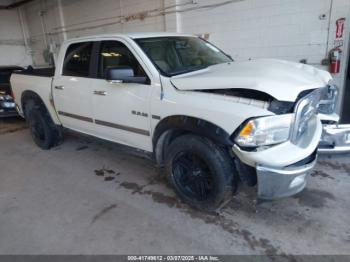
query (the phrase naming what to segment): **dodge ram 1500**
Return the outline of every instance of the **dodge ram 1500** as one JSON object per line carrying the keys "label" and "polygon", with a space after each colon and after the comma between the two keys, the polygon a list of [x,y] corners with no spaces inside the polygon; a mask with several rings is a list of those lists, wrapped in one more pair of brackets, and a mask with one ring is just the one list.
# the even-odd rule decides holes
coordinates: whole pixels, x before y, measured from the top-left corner
{"label": "dodge ram 1500", "polygon": [[279,60],[265,59],[242,62],[236,62],[228,55],[212,44],[195,36],[164,33],[150,34],[102,35],[69,40],[63,43],[54,69],[33,69],[13,74],[11,80],[18,112],[27,119],[35,143],[44,150],[53,147],[62,140],[62,129],[66,128],[107,140],[123,144],[152,153],[158,165],[165,168],[168,179],[179,197],[185,202],[196,208],[204,210],[216,210],[232,198],[239,181],[250,186],[257,186],[258,198],[271,199],[290,196],[299,192],[305,187],[308,174],[316,163],[318,146],[323,130],[319,113],[332,119],[337,118],[334,111],[336,87],[331,84],[332,77],[329,73],[307,65]]}

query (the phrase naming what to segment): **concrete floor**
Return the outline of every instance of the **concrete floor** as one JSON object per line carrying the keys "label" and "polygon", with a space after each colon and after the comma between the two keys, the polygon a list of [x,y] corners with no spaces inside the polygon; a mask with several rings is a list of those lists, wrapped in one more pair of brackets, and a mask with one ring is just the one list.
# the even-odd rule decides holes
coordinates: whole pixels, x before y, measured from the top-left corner
{"label": "concrete floor", "polygon": [[297,196],[273,202],[256,203],[254,189],[242,189],[229,205],[217,215],[204,214],[193,210],[178,201],[152,162],[138,153],[120,146],[94,139],[71,134],[67,135],[64,144],[50,151],[42,151],[33,144],[29,132],[21,121],[11,120],[0,121],[0,254],[192,254],[317,254],[350,254],[350,165],[348,156],[329,158],[325,157],[320,160],[316,170],[311,176],[307,189]]}

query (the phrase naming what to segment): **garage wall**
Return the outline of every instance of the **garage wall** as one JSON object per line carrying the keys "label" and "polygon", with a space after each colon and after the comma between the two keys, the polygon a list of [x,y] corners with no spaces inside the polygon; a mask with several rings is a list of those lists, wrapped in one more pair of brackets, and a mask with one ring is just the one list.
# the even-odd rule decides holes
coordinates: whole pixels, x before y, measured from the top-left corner
{"label": "garage wall", "polygon": [[210,40],[231,55],[237,61],[264,57],[284,59],[294,61],[305,59],[307,63],[321,68],[329,69],[321,65],[321,61],[326,58],[330,49],[334,47],[335,31],[337,18],[347,17],[346,33],[343,42],[343,51],[342,72],[335,76],[337,85],[343,86],[346,65],[348,61],[348,40],[350,24],[350,0],[196,0],[74,0],[37,0],[21,8],[25,14],[32,48],[34,65],[39,66],[48,64],[48,59],[43,58],[48,45],[52,51],[56,52],[64,39],[92,34],[155,31],[174,31],[193,34],[208,35]]}
{"label": "garage wall", "polygon": [[61,42],[65,39],[82,36],[95,34],[112,33],[158,31],[165,31],[165,16],[153,15],[144,18],[144,11],[147,10],[155,12],[164,8],[164,0],[116,0],[102,0],[98,1],[92,0],[78,0],[74,1],[68,0],[38,0],[28,4],[22,8],[25,13],[32,44],[34,65],[39,66],[44,66],[49,62],[43,58],[44,51],[49,45],[52,51],[57,51]]}
{"label": "garage wall", "polygon": [[[164,31],[164,17],[162,16],[146,17],[146,14],[141,13],[147,10],[164,9],[164,0],[145,0],[141,1],[137,0],[118,1],[112,0],[104,0],[100,1],[88,0],[84,0],[84,5],[83,7],[79,1],[62,0],[65,21],[67,32],[67,36],[70,37],[100,33],[113,32],[135,32],[158,31]],[[83,20],[85,23],[81,24]]]}
{"label": "garage wall", "polygon": [[[198,1],[180,0],[102,0],[98,1],[90,0],[78,0],[74,1],[66,0],[38,0],[31,4],[26,6],[26,11],[29,28],[36,53],[35,61],[39,64],[40,49],[37,42],[43,43],[41,20],[45,23],[46,32],[53,42],[69,38],[86,35],[115,32],[174,31],[195,34],[201,34],[208,33],[212,41],[230,54],[237,60],[244,60],[265,57],[271,57],[297,61],[305,58],[308,63],[318,65],[328,52],[328,42],[331,46],[335,33],[335,20],[340,17],[348,17],[350,6],[350,0],[234,0],[229,1],[221,0],[202,0]],[[42,9],[42,17],[37,16]],[[165,9],[175,5],[179,7]],[[176,9],[179,14],[173,14]],[[331,30],[328,30],[331,21]]]}
{"label": "garage wall", "polygon": [[[350,0],[344,0],[238,0],[218,7],[212,3],[228,2],[226,1],[199,0],[197,6],[197,10],[185,12],[189,7],[181,7],[177,19],[181,21],[177,26],[177,31],[185,33],[203,34],[208,33],[211,40],[232,56],[237,61],[259,58],[274,58],[297,61],[304,59],[310,64],[322,69],[328,70],[328,66],[322,66],[321,61],[328,56],[329,51],[339,43],[334,43],[336,32],[336,20],[343,17],[347,18],[347,25],[350,25]],[[347,67],[349,52],[349,26],[346,26],[343,41],[343,56],[341,73],[334,76],[335,82],[341,89],[340,98],[343,94],[344,78]],[[182,4],[188,1],[180,0]],[[339,109],[342,104],[338,103]]]}
{"label": "garage wall", "polygon": [[[299,60],[306,57],[310,63],[318,63],[324,57],[328,33],[328,19],[318,19],[321,14],[329,15],[330,0],[298,0],[286,1],[256,0],[254,1],[240,1],[233,4],[201,11],[194,11],[181,14],[182,24],[179,31],[186,32],[202,32],[210,33],[210,38],[222,46],[237,60],[245,60],[250,58],[273,57],[294,60]],[[201,0],[200,6],[207,5],[214,2],[209,0]]]}
{"label": "garage wall", "polygon": [[30,53],[25,48],[22,30],[18,12],[17,10],[0,10],[0,65],[17,65],[26,66],[32,64]]}
{"label": "garage wall", "polygon": [[40,1],[35,1],[20,8],[25,16],[26,24],[30,40],[30,44],[32,51],[33,65],[39,67],[48,65],[50,61],[49,50],[56,52],[60,44],[64,39],[61,34],[52,34],[52,29],[61,25],[60,15],[57,3],[59,2],[55,0],[47,1],[42,1],[38,0]]}

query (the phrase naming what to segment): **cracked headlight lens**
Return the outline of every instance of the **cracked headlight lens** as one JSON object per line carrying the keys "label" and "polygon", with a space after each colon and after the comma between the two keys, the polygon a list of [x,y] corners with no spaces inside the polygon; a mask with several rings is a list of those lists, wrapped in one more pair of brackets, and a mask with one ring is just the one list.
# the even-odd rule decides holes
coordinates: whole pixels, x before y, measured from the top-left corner
{"label": "cracked headlight lens", "polygon": [[289,140],[290,136],[291,129],[294,118],[294,114],[286,114],[284,115],[279,115],[263,117],[250,120],[245,125],[240,131],[238,135],[235,139],[235,141],[239,146],[244,147],[255,147],[272,145],[281,143]]}

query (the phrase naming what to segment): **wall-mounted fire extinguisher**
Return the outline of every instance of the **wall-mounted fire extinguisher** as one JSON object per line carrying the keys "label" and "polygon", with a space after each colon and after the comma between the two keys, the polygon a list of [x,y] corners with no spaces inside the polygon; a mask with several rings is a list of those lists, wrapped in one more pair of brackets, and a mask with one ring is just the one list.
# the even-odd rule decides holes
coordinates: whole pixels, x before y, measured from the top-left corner
{"label": "wall-mounted fire extinguisher", "polygon": [[338,74],[340,72],[340,68],[341,60],[342,51],[338,46],[330,51],[330,73],[334,74]]}

